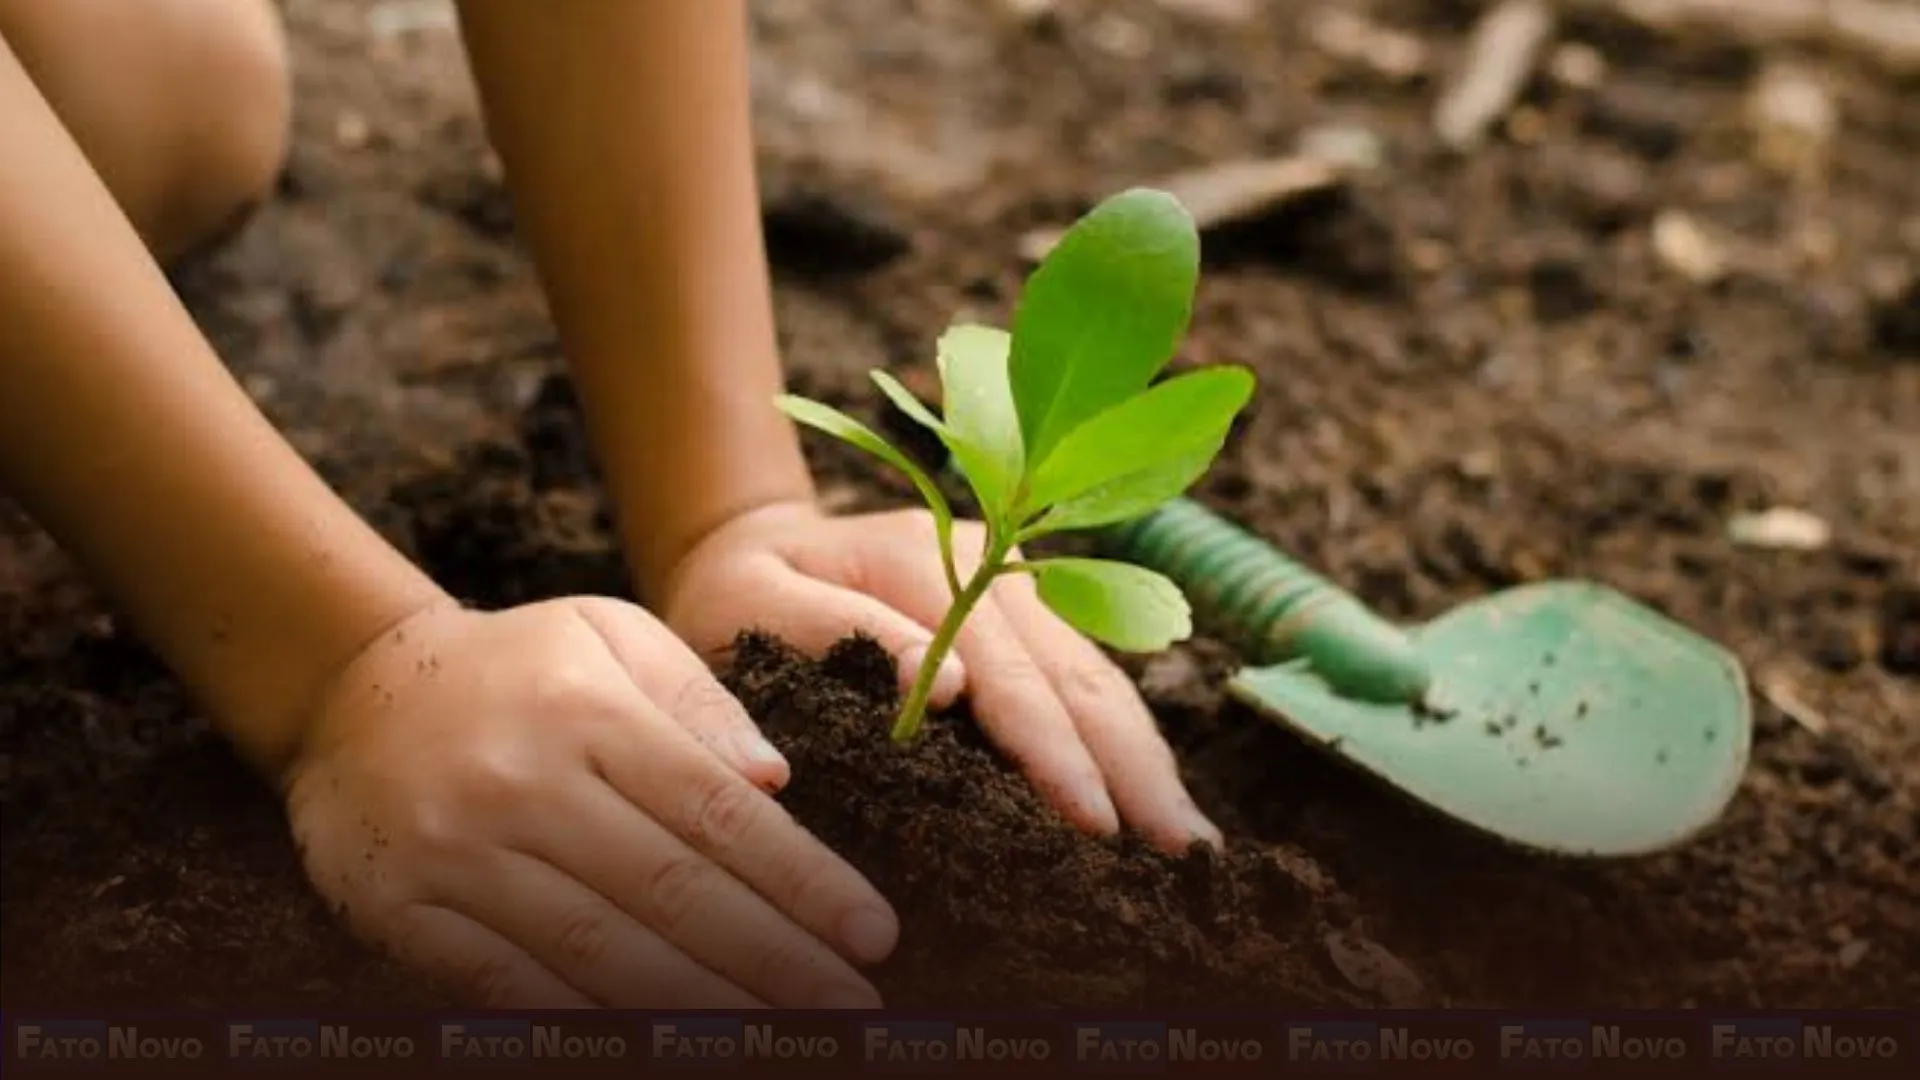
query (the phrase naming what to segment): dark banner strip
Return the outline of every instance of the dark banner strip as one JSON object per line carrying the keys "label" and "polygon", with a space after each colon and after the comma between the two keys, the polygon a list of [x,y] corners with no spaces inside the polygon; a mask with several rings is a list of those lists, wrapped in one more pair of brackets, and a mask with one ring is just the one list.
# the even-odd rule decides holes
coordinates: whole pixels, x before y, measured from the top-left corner
{"label": "dark banner strip", "polygon": [[1043,1012],[977,1014],[901,1013],[477,1013],[407,1014],[170,1013],[89,1015],[11,1011],[5,1014],[5,1075],[179,1072],[203,1076],[339,1073],[532,1071],[555,1076],[741,1069],[936,1071],[975,1068],[1100,1072],[1489,1074],[1788,1072],[1811,1075],[1920,1075],[1920,1011],[1801,1013],[1679,1012],[1596,1014],[1501,1012],[1194,1014]]}

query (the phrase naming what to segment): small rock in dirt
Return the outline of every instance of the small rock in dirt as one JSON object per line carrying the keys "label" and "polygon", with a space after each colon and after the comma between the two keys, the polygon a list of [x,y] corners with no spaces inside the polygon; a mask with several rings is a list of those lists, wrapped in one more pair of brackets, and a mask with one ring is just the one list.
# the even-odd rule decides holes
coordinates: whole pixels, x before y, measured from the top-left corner
{"label": "small rock in dirt", "polygon": [[1370,129],[1356,124],[1337,123],[1317,126],[1302,132],[1295,143],[1298,153],[1328,163],[1348,173],[1372,172],[1382,167],[1386,160],[1386,148],[1380,136]]}
{"label": "small rock in dirt", "polygon": [[1691,216],[1679,211],[1666,211],[1659,215],[1652,226],[1652,240],[1656,253],[1665,265],[1696,284],[1709,285],[1724,279],[1728,271],[1728,259],[1722,244]]}
{"label": "small rock in dirt", "polygon": [[1607,65],[1604,55],[1591,46],[1580,42],[1569,42],[1554,50],[1548,64],[1548,71],[1556,81],[1570,88],[1581,90],[1592,90],[1603,83],[1607,74]]}
{"label": "small rock in dirt", "polygon": [[890,212],[866,200],[856,200],[845,192],[825,192],[794,184],[768,198],[762,208],[762,219],[770,259],[777,266],[821,274],[870,272],[911,251],[912,241]]}
{"label": "small rock in dirt", "polygon": [[1152,52],[1153,38],[1150,32],[1136,20],[1116,12],[1107,12],[1094,20],[1087,30],[1089,39],[1095,47],[1115,58],[1128,61],[1142,61]]}
{"label": "small rock in dirt", "polygon": [[1855,939],[1841,946],[1836,955],[1836,961],[1843,970],[1850,970],[1858,965],[1866,956],[1871,948],[1870,942],[1864,939]]}
{"label": "small rock in dirt", "polygon": [[1775,507],[1762,512],[1737,515],[1728,524],[1728,537],[1737,545],[1764,549],[1810,551],[1821,550],[1831,542],[1832,530],[1828,523],[1810,512],[1790,507]]}
{"label": "small rock in dirt", "polygon": [[1327,935],[1325,942],[1331,960],[1341,975],[1357,988],[1376,995],[1393,1008],[1413,1008],[1428,1002],[1428,993],[1422,981],[1407,964],[1368,937],[1336,931]]}
{"label": "small rock in dirt", "polygon": [[1764,676],[1760,681],[1761,694],[1783,715],[1814,736],[1824,736],[1830,731],[1830,725],[1826,717],[1802,699],[1789,678],[1782,673],[1775,672]]}
{"label": "small rock in dirt", "polygon": [[1395,81],[1410,80],[1426,71],[1429,62],[1427,44],[1417,36],[1376,23],[1365,16],[1338,5],[1324,5],[1308,22],[1306,31],[1315,46],[1334,59],[1367,66]]}
{"label": "small rock in dirt", "polygon": [[1299,155],[1270,159],[1227,162],[1191,170],[1164,178],[1155,185],[1173,195],[1188,209],[1201,231],[1260,217],[1306,195],[1328,190],[1340,182],[1343,171],[1333,163],[1316,157]]}
{"label": "small rock in dirt", "polygon": [[1807,69],[1792,63],[1775,63],[1764,68],[1755,82],[1748,101],[1749,120],[1753,128],[1755,154],[1764,165],[1784,173],[1810,173],[1818,169],[1824,161],[1838,123],[1836,106],[1826,86]]}
{"label": "small rock in dirt", "polygon": [[1492,448],[1482,447],[1468,451],[1461,456],[1456,465],[1460,475],[1467,479],[1477,481],[1485,481],[1494,477],[1499,472],[1500,460],[1498,452]]}
{"label": "small rock in dirt", "polygon": [[337,144],[344,150],[355,151],[365,148],[372,140],[372,129],[370,121],[362,114],[356,111],[349,110],[341,113],[336,117],[334,127],[334,137]]}
{"label": "small rock in dirt", "polygon": [[1053,13],[1057,5],[1057,0],[1002,0],[1003,5],[1010,14],[1023,21],[1036,21]]}
{"label": "small rock in dirt", "polygon": [[1433,125],[1442,142],[1461,151],[1476,145],[1517,100],[1534,71],[1541,52],[1554,33],[1556,18],[1553,6],[1543,0],[1506,0],[1484,14],[1474,29],[1463,67],[1436,105]]}
{"label": "small rock in dirt", "polygon": [[[1160,178],[1150,185],[1170,193],[1186,207],[1201,232],[1248,223],[1273,213],[1304,197],[1333,190],[1342,182],[1344,171],[1340,165],[1305,154],[1267,159],[1247,159],[1200,167]],[[1064,227],[1045,227],[1029,231],[1020,238],[1017,251],[1024,260],[1036,263],[1044,259],[1065,233]]]}
{"label": "small rock in dirt", "polygon": [[1037,264],[1043,261],[1064,235],[1065,230],[1058,227],[1046,227],[1029,231],[1021,236],[1017,244],[1017,253],[1022,260]]}

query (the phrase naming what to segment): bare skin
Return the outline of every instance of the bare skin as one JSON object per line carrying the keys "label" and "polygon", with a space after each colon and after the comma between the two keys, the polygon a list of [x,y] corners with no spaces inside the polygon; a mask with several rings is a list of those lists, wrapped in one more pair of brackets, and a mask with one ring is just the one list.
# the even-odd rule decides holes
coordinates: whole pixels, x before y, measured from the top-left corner
{"label": "bare skin", "polygon": [[118,0],[0,0],[0,32],[151,250],[165,264],[217,238],[266,197],[285,156],[290,103],[285,35],[270,4],[257,0],[171,0],[129,3]]}
{"label": "bare skin", "polygon": [[[871,1006],[878,998],[858,969],[889,954],[899,930],[874,888],[795,824],[772,798],[789,771],[705,662],[741,628],[763,624],[815,650],[858,628],[887,644],[908,678],[942,611],[943,580],[923,512],[837,518],[818,511],[796,433],[769,405],[782,383],[752,174],[744,5],[465,0],[461,22],[491,128],[589,417],[639,591],[661,616],[607,598],[563,598],[491,615],[466,611],[352,513],[250,404],[167,286],[158,262],[214,239],[264,195],[285,142],[285,54],[266,0],[0,0],[0,386],[0,488],[13,494],[88,569],[242,750],[284,792],[311,877],[357,928],[484,1004]],[[1131,685],[1093,646],[1045,611],[1024,581],[1010,581],[978,615],[935,704],[970,694],[985,727],[1071,821],[1103,833],[1129,822],[1169,848],[1218,837],[1181,788],[1170,753]]]}

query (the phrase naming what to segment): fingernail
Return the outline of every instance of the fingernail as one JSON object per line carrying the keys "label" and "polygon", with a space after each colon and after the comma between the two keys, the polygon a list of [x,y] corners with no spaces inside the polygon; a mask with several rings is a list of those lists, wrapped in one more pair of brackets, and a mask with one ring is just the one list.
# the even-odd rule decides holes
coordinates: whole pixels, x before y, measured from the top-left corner
{"label": "fingernail", "polygon": [[930,647],[930,644],[923,643],[907,647],[900,655],[900,676],[903,689],[910,688],[917,677],[919,669],[924,662]]}
{"label": "fingernail", "polygon": [[787,764],[787,760],[781,752],[763,736],[754,735],[746,737],[746,753],[749,761],[756,764],[783,766]]}
{"label": "fingernail", "polygon": [[1082,784],[1076,794],[1076,800],[1092,818],[1097,829],[1104,833],[1118,832],[1119,826],[1119,816],[1116,808],[1104,785],[1096,780]]}
{"label": "fingernail", "polygon": [[774,793],[784,787],[791,774],[791,768],[786,758],[767,740],[757,733],[742,733],[733,741],[740,760],[738,768],[759,787]]}
{"label": "fingernail", "polygon": [[1189,808],[1189,826],[1193,839],[1202,841],[1217,849],[1223,849],[1225,842],[1224,834],[1216,825],[1196,808]]}
{"label": "fingernail", "polygon": [[854,911],[845,920],[842,927],[843,939],[847,947],[860,958],[868,962],[877,963],[885,959],[892,951],[897,939],[897,923],[890,913],[872,908],[862,908]]}

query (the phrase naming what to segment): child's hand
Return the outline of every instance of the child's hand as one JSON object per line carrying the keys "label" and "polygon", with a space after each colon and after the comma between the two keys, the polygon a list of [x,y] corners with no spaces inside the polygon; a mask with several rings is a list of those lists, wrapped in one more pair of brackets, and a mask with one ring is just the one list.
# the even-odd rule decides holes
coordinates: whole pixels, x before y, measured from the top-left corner
{"label": "child's hand", "polygon": [[891,951],[898,928],[891,910],[870,885],[796,824],[764,790],[785,783],[787,766],[696,656],[641,609],[610,600],[575,598],[489,614],[442,608],[416,615],[369,648],[331,684],[285,783],[293,826],[312,880],[358,931],[488,1005],[544,1007],[875,1007],[879,998],[847,960],[877,961]]}
{"label": "child's hand", "polygon": [[[1218,844],[1221,834],[1198,810],[1179,779],[1175,759],[1131,681],[1092,643],[1044,607],[1027,575],[1010,575],[997,583],[958,636],[954,655],[960,660],[937,681],[931,703],[944,708],[967,689],[981,725],[1068,818],[1089,831],[1111,833],[1123,818],[1168,850],[1180,851],[1197,838]],[[743,628],[762,627],[817,655],[856,629],[872,637],[897,658],[903,687],[910,683],[938,624],[952,600],[938,554],[932,517],[920,509],[835,519],[807,504],[782,504],[744,514],[707,536],[682,559],[666,591],[664,611],[669,626],[709,657],[723,651]],[[977,564],[984,547],[984,528],[976,522],[956,524],[955,547],[963,580]]]}

